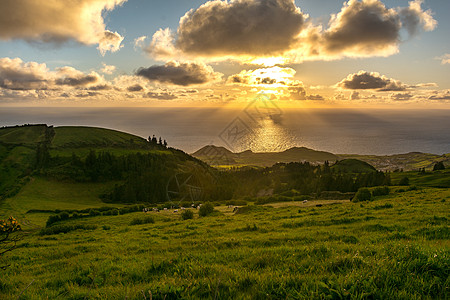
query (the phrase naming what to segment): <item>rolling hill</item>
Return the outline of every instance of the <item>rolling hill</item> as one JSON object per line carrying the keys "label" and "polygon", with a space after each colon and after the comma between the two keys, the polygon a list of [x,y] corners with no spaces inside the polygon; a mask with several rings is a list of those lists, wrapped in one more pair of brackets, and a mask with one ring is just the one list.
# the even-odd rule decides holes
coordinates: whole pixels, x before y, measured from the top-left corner
{"label": "rolling hill", "polygon": [[75,207],[86,206],[97,207],[105,202],[132,203],[138,201],[166,201],[166,186],[171,177],[184,172],[207,174],[206,170],[211,169],[206,164],[177,149],[167,147],[155,141],[148,141],[140,137],[126,133],[108,129],[88,127],[54,127],[43,124],[0,128],[0,212],[2,216],[5,211],[14,211],[16,215],[22,215],[29,209],[47,209],[57,207]]}

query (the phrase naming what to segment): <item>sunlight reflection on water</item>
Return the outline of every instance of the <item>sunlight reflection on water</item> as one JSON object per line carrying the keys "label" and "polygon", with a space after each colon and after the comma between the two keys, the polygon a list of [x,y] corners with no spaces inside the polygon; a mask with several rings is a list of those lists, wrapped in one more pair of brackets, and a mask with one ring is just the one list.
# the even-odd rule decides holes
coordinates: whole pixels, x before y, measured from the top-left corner
{"label": "sunlight reflection on water", "polygon": [[242,151],[249,149],[255,152],[276,152],[283,151],[295,146],[295,137],[290,131],[282,126],[282,125],[275,122],[270,118],[268,117],[258,121],[258,125],[254,128],[252,133],[246,136],[239,141],[238,146],[239,150]]}

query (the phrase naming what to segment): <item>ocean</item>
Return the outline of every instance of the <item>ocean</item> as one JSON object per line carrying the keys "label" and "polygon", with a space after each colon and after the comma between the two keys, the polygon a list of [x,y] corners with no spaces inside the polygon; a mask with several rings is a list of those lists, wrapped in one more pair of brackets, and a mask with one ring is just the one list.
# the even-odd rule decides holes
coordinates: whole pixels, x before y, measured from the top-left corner
{"label": "ocean", "polygon": [[382,155],[412,152],[423,152],[437,154],[450,153],[450,110],[386,109],[333,109],[329,108],[305,109],[272,109],[266,110],[259,108],[242,109],[220,108],[92,108],[34,107],[22,108],[1,107],[0,112],[0,126],[42,123],[55,126],[70,125],[92,126],[114,129],[145,137],[155,135],[167,140],[169,145],[191,153],[208,144],[224,146],[233,151],[243,151],[249,149],[255,152],[280,151],[296,146],[331,152],[338,154],[369,154]]}

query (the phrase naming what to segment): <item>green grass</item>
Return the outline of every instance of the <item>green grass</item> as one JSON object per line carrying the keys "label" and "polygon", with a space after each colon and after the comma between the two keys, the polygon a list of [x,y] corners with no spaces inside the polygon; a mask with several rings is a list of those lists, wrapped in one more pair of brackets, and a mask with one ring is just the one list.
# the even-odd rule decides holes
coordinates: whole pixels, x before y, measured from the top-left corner
{"label": "green grass", "polygon": [[15,144],[35,145],[37,143],[43,141],[45,136],[46,126],[42,125],[43,126],[30,126],[18,127],[0,128],[0,143]]}
{"label": "green grass", "polygon": [[25,214],[30,210],[62,210],[79,209],[109,206],[100,200],[99,195],[110,189],[114,183],[104,184],[106,183],[69,183],[53,181],[38,177],[34,177],[29,183],[25,185],[19,193],[13,197],[0,202],[0,219],[8,215],[13,215],[20,219],[26,218],[34,224],[41,225],[45,224],[48,214]]}
{"label": "green grass", "polygon": [[425,173],[420,173],[416,171],[404,172],[391,173],[391,179],[393,184],[397,184],[402,177],[408,177],[410,185],[422,186],[433,187],[445,187],[450,188],[450,168],[446,168],[445,170],[437,171],[428,171]]}
{"label": "green grass", "polygon": [[55,128],[55,135],[52,142],[52,147],[58,148],[83,147],[93,145],[99,147],[125,145],[145,146],[147,143],[143,138],[133,135],[113,130],[100,128],[90,127],[63,126]]}
{"label": "green grass", "polygon": [[[158,213],[134,213],[116,216],[99,216],[61,222],[59,229],[68,233],[40,235],[38,231],[31,232],[23,238],[16,250],[7,255],[11,266],[0,277],[0,298],[15,299],[23,290],[22,299],[146,299],[150,299],[149,290],[154,299],[417,299],[445,299],[449,297],[450,254],[449,231],[450,190],[427,188],[375,198],[373,202],[355,203],[350,202],[320,207],[258,207],[233,215],[232,209],[225,206],[216,207],[222,214],[200,218],[196,212],[193,220],[181,220],[180,212],[165,211]],[[155,223],[130,226],[132,220],[152,216]]]}
{"label": "green grass", "polygon": [[[139,153],[143,154],[147,153],[151,153],[163,155],[172,155],[173,153],[168,150],[144,149],[127,149],[123,148],[103,147],[94,148],[97,153],[104,152],[108,152],[116,156],[120,156]],[[51,156],[54,157],[58,156],[61,157],[71,157],[73,153],[81,157],[86,157],[92,149],[90,148],[56,148],[49,151]]]}

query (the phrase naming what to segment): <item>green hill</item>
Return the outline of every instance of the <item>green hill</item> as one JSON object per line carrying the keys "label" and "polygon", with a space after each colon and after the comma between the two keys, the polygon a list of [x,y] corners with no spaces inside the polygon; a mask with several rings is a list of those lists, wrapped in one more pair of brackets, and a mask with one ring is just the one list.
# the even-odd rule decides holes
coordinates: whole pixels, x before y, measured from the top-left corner
{"label": "green hill", "polygon": [[345,160],[338,161],[332,166],[331,167],[332,170],[336,172],[351,173],[365,173],[376,172],[376,169],[371,165],[363,161],[356,159],[343,159]]}
{"label": "green hill", "polygon": [[14,211],[14,215],[22,215],[30,209],[49,209],[69,207],[97,207],[105,202],[115,203],[160,202],[167,201],[167,184],[174,175],[181,173],[198,173],[202,180],[208,180],[209,173],[204,171],[210,169],[206,164],[177,149],[169,148],[155,141],[149,141],[137,136],[109,129],[85,127],[55,127],[44,125],[26,125],[4,128],[0,128],[0,215],[6,215]]}

